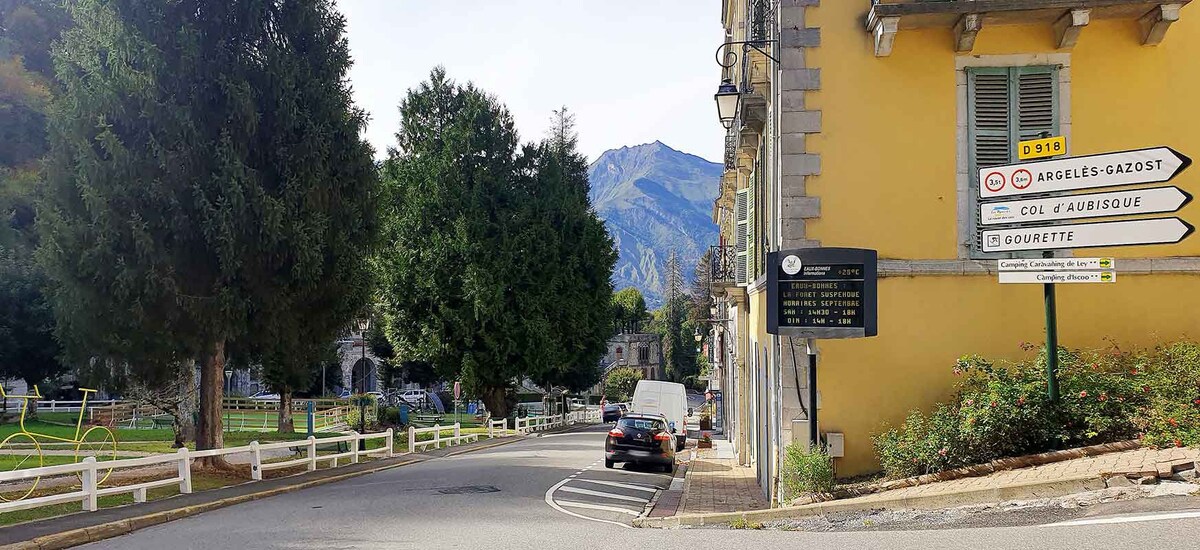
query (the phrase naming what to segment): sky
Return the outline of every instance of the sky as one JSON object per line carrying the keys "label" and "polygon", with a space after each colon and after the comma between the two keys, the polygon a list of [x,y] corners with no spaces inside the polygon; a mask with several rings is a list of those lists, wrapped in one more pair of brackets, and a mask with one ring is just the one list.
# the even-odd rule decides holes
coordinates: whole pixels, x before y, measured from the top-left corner
{"label": "sky", "polygon": [[564,105],[575,114],[581,152],[594,161],[604,150],[657,141],[716,162],[723,157],[724,131],[718,122],[713,98],[721,72],[713,56],[723,37],[720,21],[720,0],[338,0],[338,6],[347,19],[347,34],[355,64],[350,73],[356,103],[371,114],[366,136],[381,157],[395,141],[393,136],[399,125],[398,105],[408,89],[426,79],[434,65],[444,65],[450,77],[460,82],[472,81],[507,105],[524,141],[544,138],[552,110]]}

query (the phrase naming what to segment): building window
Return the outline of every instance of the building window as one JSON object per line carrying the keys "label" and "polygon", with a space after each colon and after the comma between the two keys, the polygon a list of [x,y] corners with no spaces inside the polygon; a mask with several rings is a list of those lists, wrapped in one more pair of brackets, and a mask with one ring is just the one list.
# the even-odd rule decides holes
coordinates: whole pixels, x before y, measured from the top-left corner
{"label": "building window", "polygon": [[639,364],[649,364],[650,360],[649,347],[645,345],[639,347],[638,352],[638,360]]}
{"label": "building window", "polygon": [[1017,160],[1016,150],[1019,141],[1060,134],[1058,66],[1021,66],[1017,67],[967,67],[968,150],[969,236],[969,253],[971,259],[1005,258],[1014,254],[983,254],[979,240],[978,172],[981,168],[1012,163]]}

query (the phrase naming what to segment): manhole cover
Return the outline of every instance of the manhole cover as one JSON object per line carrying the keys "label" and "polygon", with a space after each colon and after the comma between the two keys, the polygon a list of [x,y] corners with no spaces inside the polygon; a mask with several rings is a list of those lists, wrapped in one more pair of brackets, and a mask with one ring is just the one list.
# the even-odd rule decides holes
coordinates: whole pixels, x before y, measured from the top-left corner
{"label": "manhole cover", "polygon": [[453,487],[438,489],[437,492],[441,494],[475,494],[499,492],[500,490],[494,486],[486,485],[476,485],[474,486],[467,486]]}

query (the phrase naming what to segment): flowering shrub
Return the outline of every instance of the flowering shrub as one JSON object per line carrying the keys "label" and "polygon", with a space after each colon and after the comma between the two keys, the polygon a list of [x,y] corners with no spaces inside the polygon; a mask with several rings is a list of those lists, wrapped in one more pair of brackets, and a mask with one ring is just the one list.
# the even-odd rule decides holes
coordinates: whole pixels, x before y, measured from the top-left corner
{"label": "flowering shrub", "polygon": [[1060,349],[1058,377],[1061,399],[1053,404],[1046,395],[1046,353],[1039,353],[1033,360],[1000,367],[977,355],[958,359],[952,371],[962,378],[953,401],[936,405],[928,414],[913,410],[902,424],[874,437],[879,459],[888,476],[903,477],[939,471],[1001,458],[1070,447],[1140,438],[1149,446],[1200,445],[1200,344],[1179,342],[1140,352],[1126,352],[1115,345],[1098,353]]}

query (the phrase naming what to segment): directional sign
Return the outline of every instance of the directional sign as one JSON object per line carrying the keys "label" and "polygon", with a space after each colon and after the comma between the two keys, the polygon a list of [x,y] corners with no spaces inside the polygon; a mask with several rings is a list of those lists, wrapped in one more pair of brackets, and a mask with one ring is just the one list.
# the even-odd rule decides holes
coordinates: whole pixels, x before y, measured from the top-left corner
{"label": "directional sign", "polygon": [[988,253],[1039,250],[1177,243],[1190,234],[1195,228],[1178,218],[1142,219],[1084,224],[1072,224],[1025,228],[986,230],[982,232],[983,251]]}
{"label": "directional sign", "polygon": [[1174,186],[1111,192],[1062,196],[1049,198],[1006,201],[984,203],[980,205],[980,224],[993,225],[1130,215],[1175,212],[1192,200],[1192,196]]}
{"label": "directional sign", "polygon": [[1027,259],[1000,259],[997,263],[1000,272],[1015,271],[1052,271],[1059,270],[1064,271],[1109,270],[1115,269],[1115,260],[1111,258],[1031,258]]}
{"label": "directional sign", "polygon": [[1023,160],[1056,156],[1062,155],[1066,153],[1066,141],[1064,136],[1046,138],[1019,142],[1018,147],[1018,159]]}
{"label": "directional sign", "polygon": [[1166,182],[1187,168],[1191,162],[1189,158],[1167,147],[1157,147],[1144,149],[1041,161],[979,169],[980,197],[984,199],[1001,197],[1137,184]]}
{"label": "directional sign", "polygon": [[1056,283],[1112,283],[1116,281],[1116,273],[1111,271],[1090,271],[1086,272],[1074,271],[1050,271],[1042,272],[1035,271],[1031,272],[1000,272],[999,277],[999,283],[1035,283],[1039,284]]}

